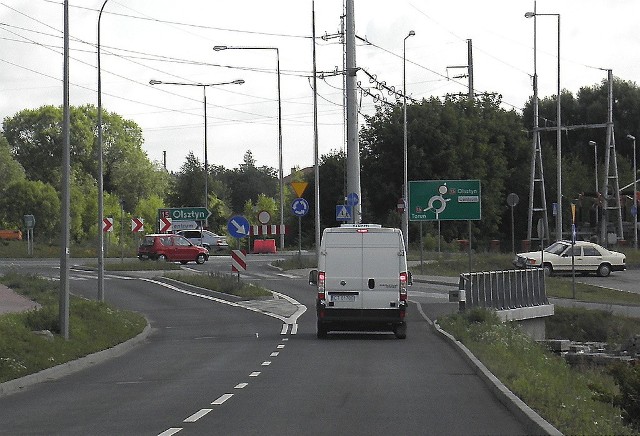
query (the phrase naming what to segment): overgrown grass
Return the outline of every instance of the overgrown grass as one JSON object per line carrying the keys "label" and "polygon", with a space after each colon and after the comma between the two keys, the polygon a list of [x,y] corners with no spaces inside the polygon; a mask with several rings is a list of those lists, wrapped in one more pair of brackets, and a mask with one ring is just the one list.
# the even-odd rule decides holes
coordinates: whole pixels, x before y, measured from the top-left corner
{"label": "overgrown grass", "polygon": [[[61,253],[58,241],[51,242],[36,238],[33,244],[33,254],[28,256],[28,246],[26,240],[18,241],[12,241],[0,240],[0,258],[53,258],[60,257]],[[122,257],[128,258],[135,257],[137,252],[137,241],[127,240],[122,248],[116,244],[108,244],[105,253],[105,257],[115,258]],[[80,243],[72,242],[69,248],[71,258],[86,258],[97,257],[97,242],[89,241],[85,241]]]}
{"label": "overgrown grass", "polygon": [[289,257],[285,259],[279,259],[273,262],[273,265],[282,269],[283,270],[292,270],[296,269],[317,268],[317,260],[315,255],[297,256],[298,255]]}
{"label": "overgrown grass", "polygon": [[231,295],[234,295],[246,299],[250,299],[268,297],[273,294],[263,288],[254,285],[250,283],[246,283],[240,280],[235,276],[227,274],[211,273],[206,275],[196,274],[170,273],[165,273],[165,277],[204,288]]}
{"label": "overgrown grass", "polygon": [[560,357],[552,354],[527,336],[514,325],[500,323],[495,314],[488,311],[474,309],[464,315],[456,314],[447,316],[439,320],[440,326],[466,345],[505,385],[548,421],[565,434],[638,434],[622,422],[622,410],[614,405],[611,400],[619,395],[618,389],[612,377],[605,372],[594,370],[578,371],[572,368]]}
{"label": "overgrown grass", "polygon": [[618,316],[606,311],[580,308],[571,308],[556,306],[553,316],[545,318],[546,334],[547,338],[556,339],[566,339],[584,342],[588,341],[607,342],[613,348],[626,342],[631,338],[640,333],[640,319]]}
{"label": "overgrown grass", "polygon": [[[575,286],[576,292],[576,299],[581,301],[605,303],[606,304],[629,304],[640,305],[640,294],[633,293],[604,288],[576,282]],[[548,296],[553,297],[570,299],[573,298],[573,286],[571,277],[546,277],[546,291]]]}
{"label": "overgrown grass", "polygon": [[[74,297],[70,296],[69,341],[60,336],[58,297],[58,287],[56,283],[31,275],[27,276],[12,272],[0,277],[1,282],[15,291],[41,304],[42,308],[22,313],[7,314],[0,316],[0,382],[20,377],[106,349],[125,341],[140,333],[147,324],[143,316],[132,312],[118,310],[104,303]],[[49,330],[53,335],[52,339],[33,333],[42,330]]]}
{"label": "overgrown grass", "polygon": [[[110,271],[157,271],[180,270],[180,265],[172,262],[156,261],[150,260],[146,261],[134,260],[125,260],[122,262],[117,261],[115,262],[106,262],[104,265],[105,270]],[[97,263],[95,264],[90,264],[90,266],[97,269]]]}

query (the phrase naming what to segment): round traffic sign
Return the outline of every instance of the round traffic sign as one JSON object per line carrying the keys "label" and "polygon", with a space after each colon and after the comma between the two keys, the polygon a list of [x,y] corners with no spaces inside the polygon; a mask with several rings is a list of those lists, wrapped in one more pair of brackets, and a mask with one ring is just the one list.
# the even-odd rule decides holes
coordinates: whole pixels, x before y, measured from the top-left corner
{"label": "round traffic sign", "polygon": [[248,221],[245,217],[240,215],[237,215],[230,218],[228,222],[227,227],[230,235],[235,238],[243,238],[249,236],[250,230],[250,225]]}
{"label": "round traffic sign", "polygon": [[519,201],[519,197],[518,195],[514,193],[511,193],[507,195],[507,202],[508,206],[513,207],[517,205]]}
{"label": "round traffic sign", "polygon": [[359,204],[359,197],[357,193],[353,192],[347,195],[347,205],[351,206],[355,206]]}
{"label": "round traffic sign", "polygon": [[258,213],[258,219],[260,223],[264,225],[268,224],[271,218],[269,211],[263,210]]}
{"label": "round traffic sign", "polygon": [[303,198],[296,198],[292,203],[291,207],[294,214],[295,215],[300,217],[304,216],[308,213],[309,209],[309,203]]}

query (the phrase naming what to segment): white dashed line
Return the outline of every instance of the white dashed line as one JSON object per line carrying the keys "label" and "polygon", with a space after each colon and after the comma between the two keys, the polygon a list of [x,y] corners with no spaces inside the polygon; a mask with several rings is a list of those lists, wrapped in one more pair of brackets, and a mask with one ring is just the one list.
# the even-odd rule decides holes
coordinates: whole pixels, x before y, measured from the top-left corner
{"label": "white dashed line", "polygon": [[184,420],[183,422],[195,422],[213,410],[214,409],[201,409],[201,410],[192,415]]}
{"label": "white dashed line", "polygon": [[268,366],[272,363],[269,361],[265,361],[260,365],[264,366]]}
{"label": "white dashed line", "polygon": [[248,387],[248,383],[240,383],[233,388],[235,389],[244,389],[247,385]]}
{"label": "white dashed line", "polygon": [[277,357],[279,354],[279,352],[272,352],[270,355],[270,357]]}
{"label": "white dashed line", "polygon": [[224,394],[210,404],[214,405],[221,405],[233,396],[233,394]]}
{"label": "white dashed line", "polygon": [[257,371],[255,372],[253,372],[248,376],[253,377],[257,377],[262,373]]}
{"label": "white dashed line", "polygon": [[277,346],[278,349],[282,349],[286,347],[285,346],[284,344],[281,344]]}
{"label": "white dashed line", "polygon": [[181,428],[170,428],[165,431],[159,434],[158,436],[171,436],[177,433],[183,429]]}

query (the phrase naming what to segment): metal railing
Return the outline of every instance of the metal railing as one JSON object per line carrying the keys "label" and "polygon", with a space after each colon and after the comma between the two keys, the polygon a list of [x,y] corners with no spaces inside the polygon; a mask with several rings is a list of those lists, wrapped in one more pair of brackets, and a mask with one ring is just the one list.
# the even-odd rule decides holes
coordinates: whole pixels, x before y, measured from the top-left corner
{"label": "metal railing", "polygon": [[484,272],[477,272],[461,274],[459,282],[459,290],[465,290],[465,304],[467,308],[478,307],[492,308],[498,310],[512,309],[544,305],[548,304],[545,287],[545,277],[543,269],[527,269],[525,270],[515,270]]}

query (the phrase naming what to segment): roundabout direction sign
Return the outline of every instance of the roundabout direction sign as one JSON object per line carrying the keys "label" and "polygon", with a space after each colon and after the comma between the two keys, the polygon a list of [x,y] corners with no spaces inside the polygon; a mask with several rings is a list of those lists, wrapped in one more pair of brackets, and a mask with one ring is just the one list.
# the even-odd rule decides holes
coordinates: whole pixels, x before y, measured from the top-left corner
{"label": "roundabout direction sign", "polygon": [[479,180],[436,180],[434,181],[409,181],[409,221],[433,221],[456,220],[481,220],[481,186]]}
{"label": "roundabout direction sign", "polygon": [[291,207],[294,215],[301,217],[306,216],[309,211],[309,205],[308,201],[303,198],[296,198],[292,203]]}

